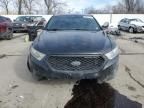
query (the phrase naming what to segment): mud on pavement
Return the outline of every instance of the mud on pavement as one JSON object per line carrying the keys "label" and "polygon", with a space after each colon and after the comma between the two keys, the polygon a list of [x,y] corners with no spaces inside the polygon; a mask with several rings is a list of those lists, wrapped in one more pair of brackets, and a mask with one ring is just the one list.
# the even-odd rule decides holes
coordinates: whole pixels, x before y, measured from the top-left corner
{"label": "mud on pavement", "polygon": [[133,101],[129,99],[125,96],[121,94],[116,90],[109,84],[108,83],[98,84],[96,80],[79,80],[81,81],[77,81],[72,90],[72,93],[73,97],[67,103],[64,108],[142,108],[142,105],[140,103]]}

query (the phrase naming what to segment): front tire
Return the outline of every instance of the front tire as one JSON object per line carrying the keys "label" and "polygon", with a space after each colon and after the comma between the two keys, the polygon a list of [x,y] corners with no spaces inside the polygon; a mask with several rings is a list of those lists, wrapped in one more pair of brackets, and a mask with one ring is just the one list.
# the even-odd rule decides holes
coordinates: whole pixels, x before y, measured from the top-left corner
{"label": "front tire", "polygon": [[129,33],[134,33],[135,32],[133,27],[130,27],[129,29]]}
{"label": "front tire", "polygon": [[33,75],[31,76],[35,79],[33,80],[40,81],[44,79],[44,77],[37,73],[30,65],[28,61],[27,60],[27,65],[29,72]]}
{"label": "front tire", "polygon": [[119,24],[118,26],[118,30],[121,30],[121,28]]}
{"label": "front tire", "polygon": [[32,72],[32,76],[36,81],[40,81],[44,79],[44,77],[39,74],[34,70]]}
{"label": "front tire", "polygon": [[7,40],[11,40],[13,37],[13,33],[10,33],[6,38]]}

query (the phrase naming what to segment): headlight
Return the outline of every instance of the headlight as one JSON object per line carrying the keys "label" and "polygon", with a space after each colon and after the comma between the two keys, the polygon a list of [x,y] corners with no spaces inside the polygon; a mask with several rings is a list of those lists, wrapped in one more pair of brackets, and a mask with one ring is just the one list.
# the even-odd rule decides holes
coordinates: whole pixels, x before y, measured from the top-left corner
{"label": "headlight", "polygon": [[31,23],[33,24],[28,24],[28,26],[35,26],[35,23]]}
{"label": "headlight", "polygon": [[107,57],[107,58],[111,60],[112,59],[116,57],[117,55],[118,57],[119,51],[118,47],[115,47],[112,51],[104,55]]}
{"label": "headlight", "polygon": [[46,55],[38,51],[32,47],[31,49],[31,53],[33,57],[34,57],[38,60],[40,60],[38,61],[42,60],[45,56]]}

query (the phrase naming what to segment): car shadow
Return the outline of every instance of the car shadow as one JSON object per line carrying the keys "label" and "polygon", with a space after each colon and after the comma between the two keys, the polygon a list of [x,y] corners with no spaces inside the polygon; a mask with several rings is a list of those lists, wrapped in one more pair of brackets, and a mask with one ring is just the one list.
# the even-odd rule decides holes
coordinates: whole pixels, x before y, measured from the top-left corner
{"label": "car shadow", "polygon": [[96,80],[80,80],[82,81],[77,81],[72,90],[72,94],[73,96],[66,104],[64,108],[142,108],[142,104],[139,103],[131,100],[129,99],[125,96],[121,94],[113,88],[108,83],[98,84]]}
{"label": "car shadow", "polygon": [[5,39],[0,38],[0,41],[3,41]]}

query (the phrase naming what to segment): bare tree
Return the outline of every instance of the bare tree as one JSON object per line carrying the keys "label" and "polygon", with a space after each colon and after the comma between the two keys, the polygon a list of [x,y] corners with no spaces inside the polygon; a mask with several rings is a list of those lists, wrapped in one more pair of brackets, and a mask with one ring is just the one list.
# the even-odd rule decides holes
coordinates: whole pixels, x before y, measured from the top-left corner
{"label": "bare tree", "polygon": [[47,14],[52,14],[53,1],[54,0],[44,0],[45,4],[47,8]]}
{"label": "bare tree", "polygon": [[18,13],[16,14],[20,15],[24,13],[23,11],[25,10],[23,10],[24,4],[24,0],[13,0],[13,7],[15,11],[14,13]]}
{"label": "bare tree", "polygon": [[112,13],[115,14],[121,14],[126,13],[126,10],[123,4],[119,3],[116,5],[112,6]]}
{"label": "bare tree", "polygon": [[84,9],[84,13],[89,14],[95,14],[96,13],[96,9],[95,11],[94,7],[89,7]]}
{"label": "bare tree", "polygon": [[63,8],[61,7],[66,6],[66,3],[58,1],[60,2],[57,1],[59,0],[44,0],[44,2],[47,8],[47,14],[57,14],[61,12],[62,12]]}
{"label": "bare tree", "polygon": [[113,7],[113,13],[130,13],[128,14],[135,13],[140,13],[144,12],[144,5],[143,0],[120,0],[122,1],[118,2],[118,4],[114,6]]}
{"label": "bare tree", "polygon": [[123,0],[127,13],[133,13],[135,8],[137,4],[137,0]]}
{"label": "bare tree", "polygon": [[[84,13],[86,13],[86,14],[107,14],[110,13],[110,11],[108,7],[107,8],[102,8],[102,9],[96,9],[94,7],[88,7],[88,8],[84,9]],[[108,9],[107,9],[108,8]]]}
{"label": "bare tree", "polygon": [[34,8],[34,4],[35,0],[23,0],[24,7],[26,10],[27,15],[28,14],[32,14],[33,8]]}
{"label": "bare tree", "polygon": [[22,10],[23,0],[13,0],[13,5],[15,10],[17,10],[17,14],[20,15],[22,14]]}
{"label": "bare tree", "polygon": [[22,0],[17,0],[18,10],[18,15],[21,15],[22,13]]}
{"label": "bare tree", "polygon": [[144,13],[144,1],[140,0],[137,0],[136,5],[137,3],[135,11],[138,13]]}
{"label": "bare tree", "polygon": [[0,0],[0,7],[2,7],[6,12],[6,14],[9,14],[9,7],[8,9],[10,1],[11,0]]}

